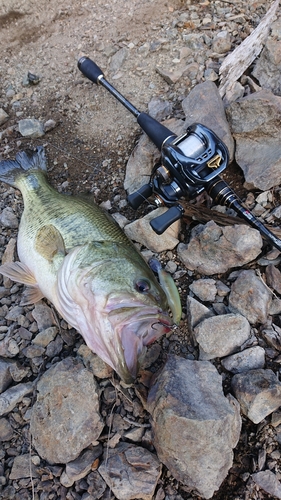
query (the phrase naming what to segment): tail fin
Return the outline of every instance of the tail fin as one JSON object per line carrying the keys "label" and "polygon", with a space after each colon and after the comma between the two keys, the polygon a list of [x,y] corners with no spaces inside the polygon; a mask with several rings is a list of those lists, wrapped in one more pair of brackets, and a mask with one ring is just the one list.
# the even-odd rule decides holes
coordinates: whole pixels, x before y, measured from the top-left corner
{"label": "tail fin", "polygon": [[45,172],[47,171],[47,162],[43,146],[38,146],[35,152],[30,150],[20,152],[16,155],[15,160],[5,160],[0,162],[0,181],[4,182],[14,187],[17,186],[16,182],[16,178],[25,171],[38,170]]}

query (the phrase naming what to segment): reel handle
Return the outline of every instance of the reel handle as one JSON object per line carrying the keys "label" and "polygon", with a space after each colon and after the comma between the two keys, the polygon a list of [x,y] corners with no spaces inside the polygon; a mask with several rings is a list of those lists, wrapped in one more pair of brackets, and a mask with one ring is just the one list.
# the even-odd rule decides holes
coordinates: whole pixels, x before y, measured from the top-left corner
{"label": "reel handle", "polygon": [[161,215],[155,218],[150,221],[150,224],[152,228],[156,233],[156,234],[161,235],[171,224],[175,222],[181,218],[184,212],[184,209],[179,205],[174,205]]}
{"label": "reel handle", "polygon": [[102,70],[98,67],[96,63],[89,58],[84,56],[78,60],[78,67],[81,72],[90,80],[94,83],[98,84],[99,83],[99,79],[103,77],[104,76]]}

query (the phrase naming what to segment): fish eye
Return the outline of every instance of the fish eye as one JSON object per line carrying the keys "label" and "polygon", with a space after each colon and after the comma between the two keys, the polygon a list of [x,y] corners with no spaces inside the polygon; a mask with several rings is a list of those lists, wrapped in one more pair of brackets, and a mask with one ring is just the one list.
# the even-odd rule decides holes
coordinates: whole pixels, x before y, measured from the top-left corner
{"label": "fish eye", "polygon": [[150,289],[150,284],[147,280],[143,279],[140,279],[135,282],[135,289],[140,293],[147,293]]}

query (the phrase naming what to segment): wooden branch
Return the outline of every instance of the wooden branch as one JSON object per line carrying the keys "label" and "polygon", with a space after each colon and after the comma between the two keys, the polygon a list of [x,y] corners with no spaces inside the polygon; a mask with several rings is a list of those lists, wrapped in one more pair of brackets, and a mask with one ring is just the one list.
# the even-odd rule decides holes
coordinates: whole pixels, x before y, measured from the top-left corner
{"label": "wooden branch", "polygon": [[[236,217],[223,214],[215,210],[207,209],[209,208],[194,205],[187,202],[181,200],[181,205],[183,206],[184,210],[183,220],[188,223],[190,223],[190,219],[195,220],[201,223],[205,223],[211,220],[222,226],[227,225],[245,224],[251,227],[253,227],[238,216]],[[272,232],[277,238],[281,239],[281,228],[277,227],[273,227],[267,224],[263,225]]]}
{"label": "wooden branch", "polygon": [[219,90],[221,97],[223,98],[228,90],[230,90],[233,85],[250,65],[259,54],[262,49],[269,32],[270,27],[279,5],[279,0],[275,0],[275,1],[270,8],[258,26],[235,50],[226,57],[221,66],[219,72],[221,76]]}

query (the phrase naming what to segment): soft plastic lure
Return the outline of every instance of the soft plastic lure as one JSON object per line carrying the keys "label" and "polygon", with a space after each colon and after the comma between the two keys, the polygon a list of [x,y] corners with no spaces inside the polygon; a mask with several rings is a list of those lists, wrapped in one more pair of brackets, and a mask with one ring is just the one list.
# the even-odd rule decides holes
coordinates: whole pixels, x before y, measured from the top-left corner
{"label": "soft plastic lure", "polygon": [[176,286],[174,281],[172,277],[169,273],[164,270],[160,262],[155,258],[151,258],[149,261],[149,265],[153,271],[158,274],[160,284],[166,295],[169,306],[171,310],[173,316],[173,320],[176,325],[178,325],[181,319],[182,311],[181,303],[179,294]]}

